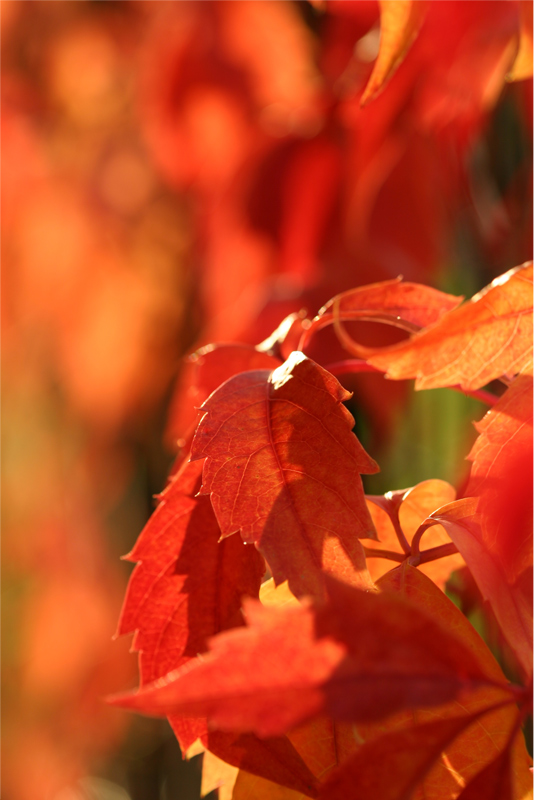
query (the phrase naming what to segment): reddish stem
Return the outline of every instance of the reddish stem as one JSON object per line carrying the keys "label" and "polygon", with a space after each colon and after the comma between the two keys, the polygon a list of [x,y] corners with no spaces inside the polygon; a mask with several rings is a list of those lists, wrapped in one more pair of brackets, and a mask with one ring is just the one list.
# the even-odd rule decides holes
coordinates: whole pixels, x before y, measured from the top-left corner
{"label": "reddish stem", "polygon": [[401,564],[406,558],[406,554],[393,551],[369,548],[364,547],[364,551],[367,558],[383,558],[389,560],[395,561]]}

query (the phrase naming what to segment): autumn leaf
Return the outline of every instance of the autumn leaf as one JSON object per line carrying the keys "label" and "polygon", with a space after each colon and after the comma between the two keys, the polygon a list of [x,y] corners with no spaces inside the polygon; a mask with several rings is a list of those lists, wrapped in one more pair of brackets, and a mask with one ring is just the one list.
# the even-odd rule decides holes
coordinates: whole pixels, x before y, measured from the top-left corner
{"label": "autumn leaf", "polygon": [[[145,685],[184,664],[206,650],[208,638],[221,630],[243,624],[240,611],[242,595],[257,597],[264,568],[263,560],[255,548],[248,547],[237,537],[219,542],[220,532],[208,498],[195,496],[200,486],[202,462],[186,463],[160,497],[160,503],[127,558],[138,563],[131,576],[118,627],[118,635],[135,632],[134,647],[139,653],[141,685]],[[185,750],[206,729],[198,721],[187,724],[177,719],[175,730]]]}
{"label": "autumn leaf", "polygon": [[457,385],[467,390],[480,388],[493,379],[520,372],[532,357],[532,262],[528,262],[501,276],[463,305],[443,315],[438,322],[402,343],[375,351],[368,359],[373,366],[385,371],[387,377],[397,379],[416,378],[416,389],[426,389]]}
{"label": "autumn leaf", "polygon": [[509,582],[503,565],[491,545],[486,539],[477,514],[478,498],[464,498],[443,507],[429,517],[428,523],[438,522],[444,527],[464,558],[481,592],[491,605],[503,634],[512,648],[527,675],[532,674],[532,603],[528,596],[528,591],[517,591],[516,587]]}
{"label": "autumn leaf", "polygon": [[533,5],[532,0],[519,0],[520,18],[519,49],[511,70],[507,76],[507,80],[512,81],[523,80],[532,77],[533,71]]}
{"label": "autumn leaf", "polygon": [[472,462],[472,469],[465,495],[479,498],[477,510],[482,519],[482,531],[488,546],[502,565],[511,584],[515,583],[526,570],[532,572],[532,425],[533,405],[532,367],[517,376],[497,403],[475,426],[480,434],[468,457]]}
{"label": "autumn leaf", "polygon": [[294,594],[324,596],[323,569],[349,582],[372,589],[359,536],[373,538],[375,534],[365,503],[360,473],[373,473],[379,468],[366,453],[351,430],[354,419],[341,403],[350,396],[332,375],[297,351],[284,364],[273,372],[257,371],[239,375],[226,382],[203,404],[204,415],[198,427],[192,446],[192,459],[205,458],[202,492],[210,494],[213,506],[224,538],[240,530],[243,541],[254,542],[265,556],[277,582],[287,579]]}
{"label": "autumn leaf", "polygon": [[260,736],[276,736],[319,713],[326,713],[337,719],[351,721],[377,720],[404,708],[435,705],[455,698],[471,687],[492,684],[468,649],[425,613],[403,598],[392,595],[369,593],[328,579],[329,603],[315,609],[307,603],[297,608],[269,609],[250,599],[245,606],[250,627],[226,632],[211,639],[211,652],[195,663],[174,671],[135,694],[118,696],[112,701],[117,705],[155,715],[207,716],[214,726],[233,731],[254,731]]}
{"label": "autumn leaf", "polygon": [[373,71],[361,98],[361,104],[365,105],[375,97],[399,65],[419,31],[425,16],[428,4],[423,0],[380,0],[380,47],[377,59]]}

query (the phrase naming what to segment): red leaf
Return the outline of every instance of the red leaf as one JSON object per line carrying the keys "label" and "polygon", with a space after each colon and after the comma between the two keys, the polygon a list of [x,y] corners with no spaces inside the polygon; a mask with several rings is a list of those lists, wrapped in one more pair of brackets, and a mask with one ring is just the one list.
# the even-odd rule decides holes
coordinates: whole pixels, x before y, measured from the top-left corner
{"label": "red leaf", "polygon": [[[200,486],[202,463],[185,463],[162,495],[160,502],[128,558],[139,562],[131,576],[118,627],[118,635],[135,632],[134,646],[139,652],[141,685],[149,683],[193,659],[207,648],[207,639],[219,631],[242,624],[241,599],[243,595],[257,597],[264,568],[263,560],[255,548],[248,547],[237,537],[219,542],[220,532],[208,497],[194,497]],[[198,720],[187,727],[181,722],[175,729],[184,750],[206,729]]]}
{"label": "red leaf", "polygon": [[479,388],[501,375],[518,373],[530,361],[532,352],[532,261],[501,276],[462,306],[447,313],[435,324],[404,342],[375,352],[368,359],[372,365],[386,372],[387,377],[398,379],[416,378],[416,389],[435,388],[459,384],[466,390]]}
{"label": "red leaf", "polygon": [[528,371],[518,376],[497,403],[476,426],[480,434],[468,457],[473,463],[470,479],[465,495],[480,497],[477,511],[481,515],[483,534],[489,548],[503,565],[509,582],[514,584],[525,570],[532,570],[532,472],[533,394],[531,367]]}
{"label": "red leaf", "polygon": [[478,502],[477,498],[465,498],[442,507],[428,518],[442,524],[464,558],[482,594],[490,603],[503,633],[527,674],[532,674],[532,603],[527,596],[528,592],[518,591],[509,583],[502,563],[497,554],[492,551],[491,543],[487,541],[476,512]]}
{"label": "red leaf", "polygon": [[226,382],[203,405],[204,413],[193,442],[192,459],[206,457],[202,491],[211,493],[213,506],[224,537],[240,530],[245,542],[254,542],[265,556],[277,582],[288,579],[294,594],[324,595],[323,568],[350,582],[371,589],[372,583],[366,568],[363,549],[357,537],[376,537],[365,503],[360,473],[372,473],[379,469],[351,432],[353,419],[342,403],[349,395],[332,375],[297,351],[284,364],[273,372],[259,371],[239,375]]}
{"label": "red leaf", "polygon": [[463,717],[448,719],[390,733],[363,745],[353,757],[332,774],[321,789],[320,797],[324,800],[346,800],[349,796],[362,800],[410,800],[412,794],[441,753],[476,717]]}
{"label": "red leaf", "polygon": [[227,632],[211,640],[211,653],[194,664],[189,664],[133,694],[118,696],[111,701],[117,705],[151,714],[206,715],[215,726],[231,730],[252,730],[261,736],[278,735],[322,711],[342,720],[365,721],[383,718],[402,708],[436,705],[453,699],[473,685],[495,685],[495,681],[488,679],[477,660],[467,648],[413,604],[396,595],[367,593],[330,579],[328,585],[330,599],[328,605],[314,609],[308,605],[282,610],[266,608],[250,600],[246,608],[251,627]]}

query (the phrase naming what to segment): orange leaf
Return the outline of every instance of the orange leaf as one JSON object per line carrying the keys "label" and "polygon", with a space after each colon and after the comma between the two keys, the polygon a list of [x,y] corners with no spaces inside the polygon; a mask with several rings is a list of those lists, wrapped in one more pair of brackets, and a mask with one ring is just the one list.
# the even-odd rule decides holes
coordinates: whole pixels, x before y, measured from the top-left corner
{"label": "orange leaf", "polygon": [[508,81],[516,81],[526,79],[532,77],[533,73],[533,4],[532,0],[520,0],[520,24],[519,49],[511,70],[507,77]]}
{"label": "orange leaf", "polygon": [[351,431],[353,419],[342,403],[349,395],[331,374],[297,351],[275,372],[259,371],[238,375],[225,383],[203,405],[204,416],[199,424],[192,447],[192,459],[205,458],[202,492],[210,492],[223,537],[240,530],[244,542],[254,542],[265,556],[277,582],[287,579],[294,594],[324,595],[323,568],[356,585],[373,588],[367,571],[363,549],[357,537],[374,537],[375,533],[365,503],[360,473],[372,473],[378,469]]}
{"label": "orange leaf", "polygon": [[365,105],[376,96],[403,60],[409,48],[416,37],[423,22],[427,9],[427,3],[423,0],[379,0],[380,10],[380,47],[376,63],[361,99],[361,104]]}
{"label": "orange leaf", "polygon": [[387,377],[397,379],[416,378],[416,389],[426,389],[458,385],[467,390],[479,388],[501,375],[518,373],[532,358],[532,262],[528,262],[501,276],[463,305],[443,315],[437,323],[415,335],[405,342],[375,351],[368,359],[372,365],[386,372]]}

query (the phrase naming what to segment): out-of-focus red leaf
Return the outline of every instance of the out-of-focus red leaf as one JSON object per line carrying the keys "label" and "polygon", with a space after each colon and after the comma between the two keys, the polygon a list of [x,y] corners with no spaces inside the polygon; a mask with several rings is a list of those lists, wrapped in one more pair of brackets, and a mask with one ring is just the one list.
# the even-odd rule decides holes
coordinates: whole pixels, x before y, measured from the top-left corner
{"label": "out-of-focus red leaf", "polygon": [[[322,307],[308,329],[307,338],[313,333],[322,328],[337,321],[366,320],[387,321],[391,324],[401,326],[404,321],[412,326],[425,327],[436,322],[446,312],[456,307],[463,298],[449,295],[427,286],[403,281],[399,279],[377,283],[356,288],[338,295]],[[365,357],[367,349],[354,343],[352,352],[359,357]]]}
{"label": "out-of-focus red leaf", "polygon": [[520,17],[521,23],[519,39],[519,50],[507,79],[513,81],[521,80],[532,77],[533,73],[533,4],[532,0],[520,0]]}
{"label": "out-of-focus red leaf", "polygon": [[[257,597],[264,568],[263,560],[255,548],[246,546],[238,536],[219,542],[220,531],[208,498],[195,496],[200,487],[202,462],[186,462],[161,496],[160,503],[128,558],[139,562],[131,576],[118,628],[119,635],[135,632],[134,646],[139,652],[141,686],[149,683],[193,659],[207,648],[207,639],[219,631],[242,624],[241,599],[243,595]],[[176,721],[175,730],[184,750],[206,729],[200,721]]]}
{"label": "out-of-focus red leaf", "polygon": [[247,372],[230,379],[211,396],[202,407],[204,414],[192,444],[192,459],[205,458],[202,492],[209,493],[223,536],[240,531],[244,542],[254,542],[265,556],[277,582],[287,579],[294,594],[324,596],[323,568],[348,582],[367,588],[372,587],[359,537],[374,538],[375,534],[365,503],[360,473],[374,473],[378,468],[351,431],[353,419],[342,403],[349,395],[332,375],[302,354],[295,351],[284,364],[271,373],[264,371]]}
{"label": "out-of-focus red leaf", "polygon": [[168,425],[168,436],[178,438],[184,435],[198,419],[198,410],[211,393],[232,376],[242,372],[261,369],[274,369],[281,364],[280,360],[250,345],[235,343],[208,345],[203,347],[188,357],[185,361],[181,375],[171,403]]}
{"label": "out-of-focus red leaf", "polygon": [[404,708],[438,705],[460,696],[465,689],[497,683],[488,679],[477,660],[463,644],[413,604],[396,595],[368,593],[329,578],[329,603],[315,610],[308,605],[280,610],[266,608],[251,600],[245,605],[251,627],[223,633],[211,640],[212,651],[200,661],[173,672],[136,693],[118,696],[110,700],[116,705],[154,715],[206,715],[215,726],[236,731],[254,731],[261,736],[278,735],[319,713],[327,713],[339,720],[366,721],[378,720]]}
{"label": "out-of-focus red leaf", "polygon": [[380,49],[370,78],[360,99],[363,106],[376,96],[401,62],[418,33],[426,14],[428,3],[423,0],[379,0],[380,10]]}
{"label": "out-of-focus red leaf", "polygon": [[[359,800],[410,800],[414,791],[441,753],[475,718],[467,715],[456,718],[442,720],[399,731],[394,731],[363,745],[353,757],[330,777],[322,788],[320,796],[323,800],[344,800],[348,797],[357,796]],[[356,788],[358,795],[353,795]]]}
{"label": "out-of-focus red leaf", "polygon": [[407,341],[367,355],[370,363],[386,372],[387,377],[398,379],[415,378],[417,389],[428,389],[458,384],[467,389],[476,389],[505,374],[518,373],[532,358],[532,262],[528,262],[499,277],[464,305],[445,314],[437,323],[415,335]]}
{"label": "out-of-focus red leaf", "polygon": [[477,513],[478,498],[464,498],[443,507],[429,517],[429,523],[434,520],[443,526],[466,561],[484,598],[490,602],[503,634],[510,644],[527,675],[532,674],[532,602],[528,597],[529,591],[527,587],[519,592],[517,586],[511,585],[497,553],[493,552],[491,542],[487,541]]}

